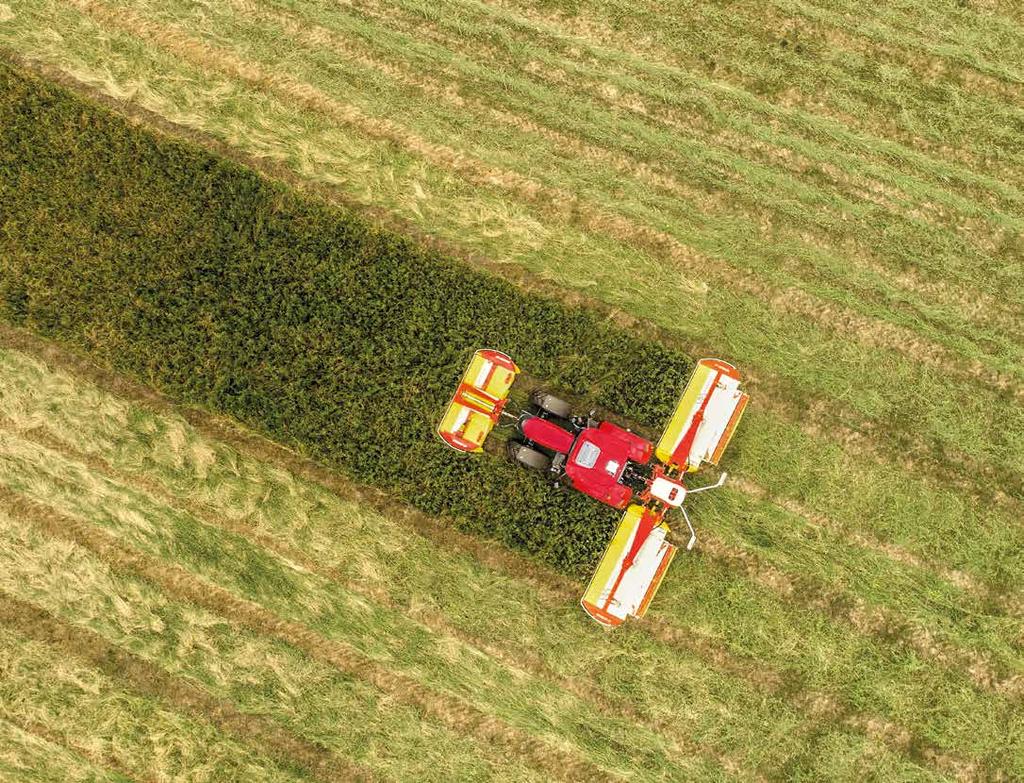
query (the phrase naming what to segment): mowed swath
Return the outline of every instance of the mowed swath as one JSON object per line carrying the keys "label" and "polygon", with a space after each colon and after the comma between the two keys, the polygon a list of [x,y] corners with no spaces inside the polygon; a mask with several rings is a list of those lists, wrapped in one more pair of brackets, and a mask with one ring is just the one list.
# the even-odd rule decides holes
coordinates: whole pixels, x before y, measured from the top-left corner
{"label": "mowed swath", "polygon": [[[422,230],[570,285],[663,327],[684,346],[733,356],[751,369],[763,408],[751,411],[730,458],[749,482],[721,502],[698,504],[709,535],[704,558],[689,560],[662,592],[670,639],[681,628],[729,656],[701,693],[647,694],[657,706],[630,703],[632,688],[591,700],[589,709],[632,721],[694,753],[671,723],[680,714],[697,724],[703,771],[781,769],[795,758],[825,773],[850,774],[862,756],[874,754],[896,775],[1020,773],[1020,669],[1021,357],[1021,301],[1012,263],[1019,259],[1020,149],[1015,144],[1013,21],[957,12],[943,29],[920,30],[890,10],[852,32],[834,33],[855,8],[791,3],[708,19],[706,49],[673,56],[670,44],[685,34],[685,16],[664,29],[643,4],[622,3],[633,22],[617,32],[611,4],[587,6],[576,17],[502,4],[246,3],[234,0],[196,11],[190,4],[15,3],[6,44],[100,88],[337,188],[345,198],[383,207]],[[771,704],[750,712],[749,739],[725,741],[700,704],[753,704],[753,693],[780,674],[787,684]],[[569,663],[572,645],[563,638],[562,655],[536,671],[586,701],[585,663]],[[89,440],[63,446],[19,429],[18,453],[81,462]],[[496,661],[515,661],[481,616],[464,642],[495,647]],[[891,70],[850,76],[866,55],[881,52]],[[650,653],[673,683],[690,680],[690,670]],[[434,633],[450,633],[454,620],[428,613],[418,620]],[[980,31],[1002,30],[1011,46],[982,47]],[[108,453],[87,470],[126,472]],[[951,45],[954,31],[977,36],[975,49]],[[535,655],[550,659],[553,633],[537,640]],[[937,111],[936,89],[964,111]],[[769,720],[778,734],[755,741],[755,727]],[[720,672],[753,671],[740,687]],[[789,52],[777,52],[780,24]]]}
{"label": "mowed swath", "polygon": [[[431,552],[428,540],[410,547],[415,538],[379,516],[369,522],[362,512],[272,466],[264,466],[202,437],[176,415],[161,415],[122,401],[15,352],[4,353],[4,423],[5,483],[12,481],[39,497],[65,497],[56,507],[77,507],[77,515],[109,520],[108,504],[83,505],[43,475],[57,475],[104,495],[111,479],[125,487],[115,506],[159,538],[169,525],[159,507],[140,508],[130,496],[140,491],[225,531],[222,556],[230,561],[239,557],[230,531],[239,530],[303,569],[309,566],[336,583],[356,585],[362,598],[400,609],[454,646],[446,653],[450,659],[463,644],[478,647],[525,676],[537,677],[559,691],[569,690],[616,724],[626,719],[661,734],[676,750],[713,758],[730,771],[747,766],[726,745],[716,752],[715,724],[707,724],[706,705],[724,700],[742,709],[745,719],[729,718],[728,735],[732,738],[746,720],[751,723],[746,756],[791,759],[806,731],[820,732],[822,720],[835,722],[833,743],[887,757],[878,747],[907,744],[907,730],[877,717],[845,710],[824,694],[805,691],[792,703],[801,710],[814,705],[807,727],[777,699],[770,708],[755,691],[774,688],[766,671],[707,650],[695,650],[713,663],[711,673],[657,643],[663,632],[638,648],[644,633],[631,641],[632,663],[608,657],[606,647],[621,641],[595,633],[576,613],[574,595],[540,601],[533,585],[488,572],[471,558]],[[255,679],[275,682],[281,667],[242,674],[219,660],[201,663],[220,670],[218,694],[225,692],[253,708],[245,684]],[[705,747],[697,748],[673,727],[678,720],[703,733]],[[118,606],[118,615],[136,612],[141,600],[137,586]],[[302,694],[274,691],[261,702],[265,706],[280,700],[282,708]],[[961,764],[932,750],[929,759],[948,771]],[[675,683],[670,692],[642,688],[645,678]],[[165,628],[153,628],[149,645],[169,646]],[[113,637],[138,653],[137,631]],[[36,599],[62,590],[40,584],[27,596]],[[95,615],[80,605],[66,608],[68,618]],[[746,614],[754,632],[768,616],[763,612]],[[480,589],[493,590],[503,600],[479,602]],[[400,636],[406,649],[417,633],[408,627]],[[481,673],[478,669],[469,675],[479,696]],[[373,624],[374,639],[384,639],[385,625]],[[863,730],[873,737],[865,747],[856,737]],[[675,636],[700,636],[699,625]],[[579,648],[579,633],[588,637],[588,649]],[[127,625],[138,630],[146,624],[138,619]],[[765,725],[774,725],[778,733],[764,734]],[[636,655],[647,662],[637,672]],[[138,532],[121,528],[121,538]],[[211,647],[192,639],[195,649]],[[176,671],[182,664],[164,659]],[[81,566],[63,570],[81,574]],[[833,775],[844,768],[830,765]]]}

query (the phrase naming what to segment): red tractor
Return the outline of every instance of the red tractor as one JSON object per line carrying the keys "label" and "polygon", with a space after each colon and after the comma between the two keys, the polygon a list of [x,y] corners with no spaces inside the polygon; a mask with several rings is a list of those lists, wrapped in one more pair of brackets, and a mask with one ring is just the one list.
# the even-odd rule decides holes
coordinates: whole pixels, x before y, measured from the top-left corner
{"label": "red tractor", "polygon": [[520,370],[508,356],[498,351],[477,350],[437,430],[444,441],[460,451],[481,452],[485,439],[502,416],[514,419],[515,434],[507,443],[509,456],[519,464],[541,472],[625,513],[580,603],[592,618],[608,626],[617,626],[628,616],[643,617],[677,548],[665,540],[669,530],[663,519],[668,509],[679,508],[690,532],[689,550],[697,539],[683,505],[686,495],[721,486],[727,476],[722,472],[716,484],[688,491],[682,477],[708,463],[716,465],[740,419],[749,397],[739,389],[740,377],[733,366],[714,358],[699,361],[658,444],[607,421],[595,421],[591,415],[574,415],[569,404],[542,390],[531,394],[528,406],[517,415],[505,410],[511,385]]}
{"label": "red tractor", "polygon": [[531,395],[531,406],[518,417],[516,424],[517,440],[510,440],[508,446],[510,458],[523,465],[562,477],[574,488],[602,502],[619,509],[625,508],[636,493],[645,491],[650,475],[649,465],[654,446],[645,439],[608,421],[597,422],[589,417],[571,416],[568,404],[550,394],[540,392]]}

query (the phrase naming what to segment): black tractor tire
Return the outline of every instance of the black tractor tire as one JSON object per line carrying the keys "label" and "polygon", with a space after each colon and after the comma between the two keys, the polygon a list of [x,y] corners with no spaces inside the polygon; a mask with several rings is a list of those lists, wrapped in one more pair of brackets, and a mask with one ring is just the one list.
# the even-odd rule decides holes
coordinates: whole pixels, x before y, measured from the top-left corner
{"label": "black tractor tire", "polygon": [[535,391],[531,396],[531,402],[542,410],[553,416],[568,420],[571,415],[571,406],[563,400],[549,393],[542,391]]}
{"label": "black tractor tire", "polygon": [[550,471],[552,462],[551,458],[539,451],[531,448],[523,444],[515,443],[509,443],[509,456],[518,464],[527,468],[544,472]]}

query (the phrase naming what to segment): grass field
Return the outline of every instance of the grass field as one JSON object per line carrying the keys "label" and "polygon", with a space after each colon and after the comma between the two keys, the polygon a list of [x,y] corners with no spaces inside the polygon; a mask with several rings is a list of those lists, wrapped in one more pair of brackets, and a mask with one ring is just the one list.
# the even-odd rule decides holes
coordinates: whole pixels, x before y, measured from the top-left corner
{"label": "grass field", "polygon": [[[1013,3],[872,5],[856,2],[729,3],[728,9],[639,2],[442,2],[10,0],[0,6],[0,46],[156,120],[163,118],[323,196],[359,206],[535,292],[567,290],[674,355],[721,354],[749,373],[753,404],[728,456],[729,490],[693,504],[703,538],[697,555],[677,559],[648,620],[609,637],[588,626],[574,606],[580,585],[411,510],[194,412],[187,415],[86,368],[17,332],[7,332],[0,367],[3,681],[2,770],[33,779],[183,779],[199,769],[211,779],[468,778],[808,779],[1015,779],[1024,777],[1024,292],[1023,28]],[[620,405],[640,428],[658,429],[657,405],[631,401],[627,388]],[[26,239],[7,233],[0,245],[26,253]]]}

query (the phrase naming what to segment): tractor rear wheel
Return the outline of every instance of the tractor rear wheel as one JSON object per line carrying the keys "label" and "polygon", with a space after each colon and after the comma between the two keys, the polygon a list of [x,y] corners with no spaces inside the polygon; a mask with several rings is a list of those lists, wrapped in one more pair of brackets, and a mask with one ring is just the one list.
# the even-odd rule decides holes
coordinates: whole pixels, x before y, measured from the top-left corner
{"label": "tractor rear wheel", "polygon": [[515,462],[524,467],[544,472],[550,471],[552,462],[551,458],[539,451],[518,443],[509,443],[509,455]]}
{"label": "tractor rear wheel", "polygon": [[531,396],[531,402],[539,408],[553,416],[565,419],[569,419],[571,415],[571,406],[563,400],[549,393],[542,391],[535,391]]}

